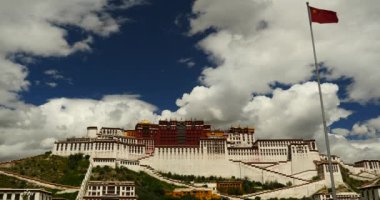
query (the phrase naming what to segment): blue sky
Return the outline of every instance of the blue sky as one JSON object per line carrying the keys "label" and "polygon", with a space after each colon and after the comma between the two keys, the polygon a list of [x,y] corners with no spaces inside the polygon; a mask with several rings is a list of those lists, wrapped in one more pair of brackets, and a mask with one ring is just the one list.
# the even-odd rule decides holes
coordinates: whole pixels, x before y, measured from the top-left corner
{"label": "blue sky", "polygon": [[[218,128],[226,128],[232,125],[255,126],[257,138],[315,138],[323,153],[324,147],[317,88],[312,66],[313,58],[305,3],[297,1],[281,2],[239,0],[232,2],[228,0],[164,1],[123,0],[81,0],[77,2],[44,1],[40,0],[30,7],[25,0],[0,2],[0,19],[0,68],[3,72],[0,76],[0,160],[38,153],[50,149],[53,142],[68,136],[82,136],[87,125],[133,128],[135,123],[143,119],[154,121],[161,119],[203,119]],[[324,69],[322,89],[324,93],[327,119],[331,131],[332,151],[350,162],[360,157],[371,159],[378,158],[380,150],[377,146],[380,136],[380,90],[377,86],[379,78],[380,25],[373,16],[379,16],[375,8],[379,7],[375,0],[362,4],[352,1],[319,2],[311,1],[312,6],[336,11],[340,20],[338,24],[314,24],[317,52]]]}
{"label": "blue sky", "polygon": [[[203,67],[209,64],[204,53],[196,48],[196,43],[201,39],[202,35],[191,37],[186,36],[189,26],[187,16],[191,15],[191,9],[192,1],[173,2],[170,6],[163,3],[156,3],[150,2],[148,4],[113,13],[116,16],[127,17],[129,20],[122,24],[120,31],[108,38],[96,37],[91,53],[78,53],[63,59],[61,58],[38,59],[36,63],[28,66],[30,70],[29,79],[32,84],[29,91],[23,92],[23,98],[26,102],[39,105],[45,103],[47,99],[59,97],[84,98],[93,98],[98,99],[107,94],[140,94],[142,100],[146,101],[165,109],[176,109],[175,100],[184,93],[189,91],[198,83],[198,79]],[[60,80],[59,86],[52,88],[44,84],[36,85],[34,81],[54,81],[43,73],[50,69],[56,69],[64,76],[70,79],[72,83],[64,80]],[[84,37],[81,30],[70,26],[67,41],[77,41]],[[197,64],[189,68],[179,60],[189,58]]]}

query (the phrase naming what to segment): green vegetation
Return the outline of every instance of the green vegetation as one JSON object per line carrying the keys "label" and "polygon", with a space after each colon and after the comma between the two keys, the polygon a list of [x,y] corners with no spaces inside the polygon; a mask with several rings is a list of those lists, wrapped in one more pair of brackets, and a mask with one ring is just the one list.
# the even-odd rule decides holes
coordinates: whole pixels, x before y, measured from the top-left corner
{"label": "green vegetation", "polygon": [[[248,178],[244,178],[243,180],[232,177],[230,179],[219,177],[213,176],[207,177],[201,176],[187,175],[183,175],[173,174],[169,172],[170,173],[159,173],[162,175],[169,178],[182,181],[186,183],[196,182],[197,183],[211,182],[224,181],[236,181],[241,180],[243,183],[243,191],[235,190],[237,189],[232,189],[228,191],[222,191],[225,193],[235,195],[239,195],[244,194],[253,193],[265,190],[271,190],[285,187],[286,186],[282,184],[277,182],[268,182],[264,183],[253,181],[248,180]],[[290,181],[287,185],[287,186],[291,186],[291,182]]]}
{"label": "green vegetation", "polygon": [[119,181],[134,181],[136,186],[136,193],[140,199],[145,200],[176,199],[169,197],[165,196],[165,192],[172,191],[177,186],[163,182],[155,178],[150,176],[144,172],[135,172],[124,167],[113,169],[107,166],[103,167],[96,166],[98,167],[93,168],[91,180],[96,180]]}
{"label": "green vegetation", "polygon": [[350,186],[350,188],[356,192],[359,192],[359,188],[364,185],[370,182],[366,181],[363,181],[354,179],[349,176],[349,170],[341,166],[340,165],[341,173],[342,177],[344,182],[348,185]]}
{"label": "green vegetation", "polygon": [[27,181],[20,180],[16,178],[7,176],[0,174],[0,188],[21,188],[19,189],[28,188],[41,188],[46,190],[47,191],[51,192],[53,197],[61,197],[70,200],[75,200],[78,193],[78,192],[73,193],[69,193],[57,194],[58,190],[51,189],[42,187],[31,183],[25,182]]}
{"label": "green vegetation", "polygon": [[3,169],[14,172],[23,175],[38,178],[49,182],[61,184],[65,185],[80,186],[80,185],[89,165],[88,156],[84,156],[81,154],[71,155],[68,157],[64,157],[52,155],[48,152],[43,155],[37,156],[16,162],[16,164],[8,168]]}
{"label": "green vegetation", "polygon": [[312,179],[314,181],[321,180],[321,178],[317,175],[318,176],[313,176]]}
{"label": "green vegetation", "polygon": [[[166,173],[160,172],[161,175],[171,179],[179,180],[189,184],[189,183],[194,182],[200,183],[209,182],[214,182],[227,180],[227,179],[220,177],[213,176],[207,177],[201,176],[187,175],[183,175],[173,174],[170,172]],[[232,179],[235,179],[233,176]]]}
{"label": "green vegetation", "polygon": [[73,192],[75,193],[63,193],[61,194],[53,193],[53,197],[57,197],[64,198],[68,200],[75,200],[78,194],[78,192]]}
{"label": "green vegetation", "polygon": [[37,186],[29,183],[25,181],[21,180],[15,178],[0,174],[0,188],[35,188],[39,186]]}
{"label": "green vegetation", "polygon": [[282,188],[286,186],[282,184],[277,182],[267,182],[263,183],[254,181],[249,181],[246,177],[243,181],[243,193],[245,194],[249,193],[253,193],[266,190],[272,190]]}

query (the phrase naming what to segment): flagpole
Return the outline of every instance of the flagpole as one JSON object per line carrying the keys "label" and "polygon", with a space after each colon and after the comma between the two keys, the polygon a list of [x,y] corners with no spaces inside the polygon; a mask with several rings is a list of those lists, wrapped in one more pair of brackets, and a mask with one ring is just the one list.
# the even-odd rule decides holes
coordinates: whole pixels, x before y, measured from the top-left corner
{"label": "flagpole", "polygon": [[331,158],[329,141],[325,116],[324,106],[321,88],[320,79],[319,67],[316,54],[314,39],[313,31],[312,26],[311,15],[309,6],[309,2],[306,2],[308,13],[310,29],[313,49],[315,70],[316,75],[318,84],[320,103],[322,114],[323,127],[325,136],[325,140],[327,152],[328,162],[328,167],[330,174],[332,193],[333,199],[336,200],[336,194],[334,178],[332,168],[332,163]]}

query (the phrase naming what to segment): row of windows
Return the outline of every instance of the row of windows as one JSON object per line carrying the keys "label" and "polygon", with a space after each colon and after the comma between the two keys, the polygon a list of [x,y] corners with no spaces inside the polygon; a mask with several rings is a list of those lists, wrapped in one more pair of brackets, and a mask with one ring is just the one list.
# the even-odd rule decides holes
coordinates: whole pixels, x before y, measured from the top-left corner
{"label": "row of windows", "polygon": [[176,153],[174,152],[181,153],[185,153],[189,152],[189,153],[193,152],[197,152],[200,151],[196,148],[158,148],[158,153]]}
{"label": "row of windows", "polygon": [[[333,172],[338,172],[339,170],[338,171],[338,166],[333,164],[332,167]],[[329,170],[329,166],[327,165],[322,165],[325,167],[325,171],[327,172],[331,172]]]}
{"label": "row of windows", "polygon": [[118,191],[123,190],[128,190],[126,191],[133,190],[134,190],[134,187],[130,186],[116,186],[118,187],[112,186],[105,186],[96,185],[92,185],[88,186],[88,188],[89,190],[95,192],[93,191],[100,192],[101,189],[103,192],[104,193],[109,190],[115,191],[120,190]]}
{"label": "row of windows", "polygon": [[276,155],[287,155],[287,150],[285,149],[261,149],[261,154],[264,155],[271,155],[269,156]]}
{"label": "row of windows", "polygon": [[259,146],[264,147],[281,147],[290,145],[292,143],[301,144],[299,143],[304,143],[304,141],[290,140],[288,141],[261,141],[259,142]]}
{"label": "row of windows", "polygon": [[370,169],[379,169],[380,167],[380,162],[369,162],[368,161],[367,166],[369,166]]}
{"label": "row of windows", "polygon": [[258,151],[252,150],[229,150],[228,153],[228,155],[257,155],[258,153]]}
{"label": "row of windows", "polygon": [[[82,147],[84,151],[89,150],[115,150],[117,149],[118,151],[120,146],[115,144],[115,143],[71,143],[58,143],[56,146],[56,150],[67,151],[68,147],[70,150],[71,151],[76,150],[81,151],[82,149]],[[144,152],[144,146],[137,146],[139,147],[134,146],[130,146],[129,148],[129,152],[131,153],[135,153],[140,154]],[[128,146],[124,145],[123,145],[124,149]]]}
{"label": "row of windows", "polygon": [[[36,193],[31,192],[28,196],[22,193],[0,193],[0,200],[4,200],[2,199],[9,200],[24,200],[22,199],[26,198],[30,200],[51,200],[52,198],[51,196],[43,193],[40,193],[40,197],[39,199],[37,195],[34,194]],[[30,198],[27,198],[28,197]]]}
{"label": "row of windows", "polygon": [[138,162],[134,161],[121,161],[121,164],[132,165],[139,165],[139,162],[137,161]]}
{"label": "row of windows", "polygon": [[[96,150],[114,150],[114,143],[57,143],[56,148],[57,152],[60,148],[61,151],[65,150],[66,152],[68,148],[72,151],[73,150],[79,150],[79,151],[83,149],[84,151],[88,150],[92,150],[93,148]],[[119,146],[116,145],[117,149],[119,149]]]}
{"label": "row of windows", "polygon": [[295,153],[307,153],[308,151],[308,150],[307,146],[303,145],[305,146],[292,146],[292,151],[293,155]]}

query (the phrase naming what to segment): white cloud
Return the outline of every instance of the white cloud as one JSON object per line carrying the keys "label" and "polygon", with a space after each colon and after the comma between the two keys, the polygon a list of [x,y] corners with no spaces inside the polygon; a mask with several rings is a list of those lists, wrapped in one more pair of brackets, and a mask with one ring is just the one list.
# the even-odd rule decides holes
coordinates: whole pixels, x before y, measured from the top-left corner
{"label": "white cloud", "polygon": [[[316,84],[307,82],[313,75],[313,61],[306,6],[304,2],[296,1],[271,1],[239,0],[235,1],[221,0],[197,0],[193,6],[193,12],[197,16],[191,19],[190,35],[200,33],[213,27],[214,31],[199,42],[198,46],[207,54],[216,67],[206,67],[200,78],[202,85],[197,86],[177,100],[178,110],[174,112],[166,110],[161,113],[164,118],[177,117],[188,118],[201,117],[218,126],[233,124],[254,125],[257,129],[257,136],[264,138],[315,138],[323,152],[324,142],[320,107]],[[361,2],[351,1],[336,1],[332,2],[312,2],[313,6],[337,11],[341,22],[337,24],[323,25],[315,24],[314,28],[319,59],[331,73],[327,77],[332,80],[343,77],[353,79],[352,84],[346,89],[350,100],[359,102],[378,101],[380,97],[380,91],[376,81],[380,79],[379,63],[380,43],[376,43],[380,38],[380,24],[375,20],[380,16],[379,12],[380,4],[374,1]],[[332,135],[332,151],[350,161],[362,158],[370,158],[379,153],[379,149],[370,147],[366,149],[367,154],[360,153],[361,149],[354,146],[357,141],[350,141],[341,135],[347,135],[347,130],[335,129],[340,135]],[[340,101],[337,95],[338,86],[333,84],[322,84],[328,125],[348,116],[350,112],[339,107]],[[293,85],[287,91],[274,87],[278,83]],[[347,156],[345,150],[353,153]],[[362,141],[372,143],[371,139]],[[258,94],[252,98],[251,93]],[[265,96],[259,94],[269,94]]]}
{"label": "white cloud", "polygon": [[192,68],[196,63],[194,62],[192,58],[182,58],[177,61],[180,63],[185,64],[188,68]]}
{"label": "white cloud", "polygon": [[[208,36],[199,43],[199,47],[204,50],[217,65],[217,68],[206,68],[203,72],[202,80],[205,85],[210,86],[232,84],[237,84],[242,88],[246,87],[247,92],[267,93],[272,91],[270,85],[276,82],[292,84],[307,80],[312,76],[312,69],[310,65],[313,61],[307,13],[305,3],[296,0],[288,1],[280,1],[240,0],[236,1],[220,0],[198,0],[194,3],[193,12],[198,15],[191,20],[190,34],[194,34],[205,31],[209,28],[213,28],[217,30]],[[363,2],[345,1],[311,2],[313,6],[337,11],[340,20],[338,24],[319,25],[315,23],[314,28],[319,59],[333,72],[329,77],[333,79],[341,77],[352,78],[354,82],[347,88],[349,98],[354,101],[366,102],[372,100],[378,101],[380,97],[380,88],[376,86],[380,76],[379,62],[380,44],[374,41],[380,41],[380,25],[376,19],[380,17],[380,5],[375,0]]]}
{"label": "white cloud", "polygon": [[[205,68],[200,78],[202,84],[193,88],[190,93],[186,93],[175,102],[179,107],[177,111],[164,110],[159,118],[201,118],[218,127],[225,127],[232,124],[251,125],[256,126],[258,138],[315,138],[318,142],[320,149],[324,150],[320,111],[316,84],[308,81],[312,75],[312,56],[305,4],[299,1],[207,0],[198,0],[194,3],[193,11],[198,16],[191,20],[190,34],[195,34],[213,27],[216,31],[199,42],[198,47],[205,51],[216,66]],[[113,18],[107,11],[117,9],[104,0],[48,1],[37,0],[31,4],[27,1],[0,1],[0,70],[5,73],[0,73],[0,105],[6,105],[0,108],[0,158],[5,159],[34,154],[51,149],[50,145],[55,139],[83,135],[86,126],[95,125],[132,128],[137,121],[143,119],[156,120],[155,107],[140,100],[133,96],[105,96],[102,100],[80,99],[53,99],[40,106],[27,105],[18,100],[18,91],[27,90],[29,83],[26,79],[28,73],[25,66],[14,61],[34,57],[66,56],[78,51],[91,51],[92,38],[89,34],[107,36],[118,31],[120,21]],[[376,20],[380,16],[377,2],[334,1],[319,3],[314,6],[338,11],[340,23],[333,25],[315,25],[318,55],[332,72],[329,78],[334,79],[342,76],[353,78],[354,82],[348,89],[350,100],[363,102],[380,99],[380,89],[376,85],[380,75],[378,65],[380,27]],[[360,141],[350,141],[342,136],[348,134],[343,130],[335,130],[339,135],[331,135],[332,152],[351,162],[360,158],[372,158],[380,152],[376,144],[378,138],[368,139]],[[348,116],[350,112],[339,107],[340,101],[337,96],[338,85],[326,83],[322,85],[328,123],[332,123]],[[70,44],[66,39],[68,34],[64,26],[74,26],[84,30],[85,39]],[[377,120],[359,123],[353,132],[365,134],[379,125]],[[277,82],[294,86],[286,90],[273,87]],[[125,1],[121,4],[128,7],[138,1]],[[61,75],[58,71],[50,71],[48,75]]]}
{"label": "white cloud", "polygon": [[[174,117],[181,118],[194,118],[201,116],[207,121],[219,127],[227,127],[232,124],[251,125],[255,126],[257,132],[257,136],[261,138],[309,138],[313,137],[314,133],[321,130],[322,120],[317,85],[315,82],[305,82],[307,83],[294,85],[287,90],[279,89],[274,90],[271,97],[261,95],[253,96],[242,93],[237,88],[227,87],[222,88],[201,86],[194,88],[190,94],[184,94],[182,98],[177,100],[177,104],[180,108],[175,112],[171,112],[167,110],[162,113],[163,118],[169,118]],[[330,124],[350,115],[351,111],[339,108],[340,102],[337,95],[338,89],[337,85],[324,83],[322,87],[324,97],[327,122]]]}
{"label": "white cloud", "polygon": [[[257,136],[263,138],[313,138],[315,133],[320,133],[322,129],[322,119],[317,84],[314,82],[307,82],[307,83],[294,85],[287,90],[275,89],[271,98],[263,96],[254,97],[252,101],[248,103],[244,110],[247,114],[247,119],[255,119],[252,124],[256,125],[258,132]],[[327,124],[329,125],[343,118],[345,118],[351,114],[351,112],[341,108],[339,108],[340,101],[337,95],[338,87],[333,84],[323,84],[322,87]]]}
{"label": "white cloud", "polygon": [[[91,51],[90,45],[93,41],[90,33],[102,36],[107,36],[119,30],[119,22],[112,17],[108,12],[108,7],[109,2],[104,0],[89,0],[67,1],[53,0],[49,1],[41,0],[37,0],[32,2],[25,0],[6,0],[0,2],[0,72],[0,105],[12,106],[19,100],[17,93],[28,89],[29,83],[26,79],[28,72],[26,67],[18,62],[28,64],[34,61],[33,57],[66,56],[79,51]],[[83,30],[84,39],[70,43],[66,40],[69,32],[64,28],[68,26],[73,26]],[[122,1],[121,8],[125,5],[138,5],[138,1]]]}
{"label": "white cloud", "polygon": [[353,125],[352,130],[351,130],[349,135],[353,136],[357,136],[361,138],[380,138],[380,116],[379,116],[376,118],[370,119],[364,122],[358,122]]}
{"label": "white cloud", "polygon": [[[45,71],[44,70],[44,74],[48,76],[50,79],[50,81],[45,82],[45,84],[53,88],[57,86],[59,81],[64,81],[68,83],[69,84],[73,84],[73,82],[71,78],[68,78],[62,75],[58,70],[54,69],[49,69]],[[36,83],[37,86],[40,83]]]}
{"label": "white cloud", "polygon": [[[378,144],[380,140],[379,138],[375,139],[361,140],[348,140],[344,137],[336,135],[329,135],[332,153],[341,157],[345,163],[353,163],[360,160],[365,159],[379,159],[379,155],[380,149]],[[321,133],[320,135],[316,135],[317,139],[321,144],[324,139]],[[322,144],[318,147],[324,151],[326,145]]]}
{"label": "white cloud", "polygon": [[332,133],[337,135],[344,136],[344,137],[349,135],[350,131],[346,129],[342,128],[336,128],[331,130]]}
{"label": "white cloud", "polygon": [[51,145],[55,140],[73,136],[80,137],[86,135],[86,126],[98,126],[128,128],[133,128],[136,123],[142,119],[147,119],[151,121],[155,121],[157,117],[153,112],[157,109],[152,105],[137,99],[137,96],[125,95],[111,95],[103,97],[101,100],[83,99],[66,99],[68,98],[53,99],[40,106],[36,106],[28,105],[16,110],[12,109],[0,109],[0,160],[4,160],[17,157],[36,154],[45,151],[51,150]]}
{"label": "white cloud", "polygon": [[53,88],[58,86],[59,85],[55,82],[46,82],[45,84],[50,87]]}
{"label": "white cloud", "polygon": [[26,67],[22,65],[15,63],[12,62],[7,59],[0,54],[0,72],[1,70],[0,77],[0,105],[7,105],[9,106],[13,104],[17,101],[18,97],[17,91],[25,90],[29,87],[29,82],[25,79],[28,73]]}
{"label": "white cloud", "polygon": [[367,139],[372,140],[378,138],[380,138],[380,116],[378,116],[378,117],[364,121],[365,122],[358,122],[353,125],[351,130],[339,128],[334,129],[331,131],[335,134],[341,135],[346,137],[348,136],[352,136],[357,138],[361,140],[365,140]]}
{"label": "white cloud", "polygon": [[49,69],[49,70],[44,71],[44,74],[51,76],[53,79],[64,79],[65,77],[61,74],[60,73],[58,70],[53,69]]}
{"label": "white cloud", "polygon": [[[130,96],[106,96],[100,101],[84,99],[53,99],[41,106],[37,106],[25,104],[19,97],[19,92],[28,90],[29,86],[27,64],[34,63],[36,59],[43,57],[64,57],[79,51],[90,52],[93,39],[92,35],[98,35],[104,37],[119,31],[120,23],[124,20],[119,20],[110,15],[109,11],[113,9],[125,9],[135,5],[142,5],[139,0],[122,1],[116,6],[111,1],[101,0],[87,0],[67,1],[53,0],[49,1],[37,0],[32,3],[27,0],[5,0],[0,2],[0,127],[0,160],[22,157],[39,153],[43,150],[48,150],[53,140],[69,136],[80,135],[88,124],[97,125],[102,124],[116,126],[129,126],[135,118],[149,118],[155,108]],[[44,73],[54,80],[44,83],[52,87],[58,86],[55,80],[63,79],[72,82],[56,70],[49,70]],[[67,27],[75,27],[82,30],[83,39],[69,43]],[[35,81],[37,86],[41,81]]]}

